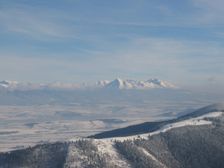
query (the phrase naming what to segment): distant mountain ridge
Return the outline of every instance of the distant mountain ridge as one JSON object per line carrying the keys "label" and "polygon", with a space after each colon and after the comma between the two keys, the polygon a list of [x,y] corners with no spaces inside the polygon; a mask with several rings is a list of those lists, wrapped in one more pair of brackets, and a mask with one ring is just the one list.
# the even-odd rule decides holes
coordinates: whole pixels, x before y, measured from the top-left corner
{"label": "distant mountain ridge", "polygon": [[12,81],[6,80],[0,81],[0,89],[11,90],[37,90],[46,89],[63,90],[67,90],[88,89],[148,89],[163,88],[172,89],[177,88],[176,86],[166,81],[164,81],[154,78],[145,81],[128,79],[124,80],[119,78],[116,79],[112,81],[106,80],[101,80],[97,82],[95,83],[97,84],[87,84],[69,83],[61,82],[45,83],[47,84],[41,83],[36,83],[24,82]]}
{"label": "distant mountain ridge", "polygon": [[47,83],[48,84],[42,83],[38,83],[24,82],[12,81],[6,80],[2,80],[4,81],[0,81],[0,89],[3,90],[12,90],[10,91],[18,90],[20,91],[35,90],[52,89],[57,90],[61,90],[59,89],[66,90],[70,90],[77,89],[81,88],[81,85],[74,83],[65,83],[61,82]]}
{"label": "distant mountain ridge", "polygon": [[154,78],[145,81],[139,80],[130,80],[132,79],[123,80],[119,78],[116,79],[110,82],[105,84],[104,87],[110,89],[146,89],[163,88],[176,88],[176,86],[166,81],[164,81]]}

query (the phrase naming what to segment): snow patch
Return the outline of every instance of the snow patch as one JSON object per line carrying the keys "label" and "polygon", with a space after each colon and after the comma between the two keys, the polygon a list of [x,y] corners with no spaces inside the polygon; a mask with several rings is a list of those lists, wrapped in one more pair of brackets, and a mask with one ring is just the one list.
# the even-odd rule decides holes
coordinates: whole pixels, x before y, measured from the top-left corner
{"label": "snow patch", "polygon": [[79,168],[79,167],[81,168],[83,164],[83,161],[87,160],[87,156],[83,155],[82,151],[81,151],[73,145],[70,145],[68,149],[68,153],[66,159],[65,166],[63,167],[68,168]]}
{"label": "snow patch", "polygon": [[140,147],[137,148],[142,151],[145,155],[149,157],[157,163],[163,168],[167,168],[167,166],[166,166],[162,163],[155,157],[146,150],[144,148]]}
{"label": "snow patch", "polygon": [[94,145],[96,145],[98,149],[99,152],[103,155],[108,157],[109,159],[110,157],[110,163],[116,167],[131,167],[127,162],[125,159],[121,159],[121,157],[118,153],[116,149],[114,147],[114,142],[110,140],[102,140],[104,139],[99,140],[95,139],[96,140],[93,140]]}

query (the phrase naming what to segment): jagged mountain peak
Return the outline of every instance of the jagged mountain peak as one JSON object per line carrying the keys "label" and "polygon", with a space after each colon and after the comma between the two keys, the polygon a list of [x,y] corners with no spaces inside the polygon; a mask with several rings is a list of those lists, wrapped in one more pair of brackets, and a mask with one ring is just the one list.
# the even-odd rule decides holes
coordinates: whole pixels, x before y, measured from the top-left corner
{"label": "jagged mountain peak", "polygon": [[116,78],[116,79],[112,81],[105,86],[105,88],[116,89],[131,89],[133,87],[130,82],[126,81],[128,80],[123,80],[119,78]]}
{"label": "jagged mountain peak", "polygon": [[145,89],[162,88],[177,88],[174,85],[166,81],[163,81],[156,78],[149,79],[145,81],[139,80],[126,79],[124,80],[120,78],[116,78],[116,79],[112,81],[105,85],[105,88],[116,89]]}
{"label": "jagged mountain peak", "polygon": [[99,81],[95,84],[99,87],[103,87],[109,83],[111,82],[108,80],[101,80]]}

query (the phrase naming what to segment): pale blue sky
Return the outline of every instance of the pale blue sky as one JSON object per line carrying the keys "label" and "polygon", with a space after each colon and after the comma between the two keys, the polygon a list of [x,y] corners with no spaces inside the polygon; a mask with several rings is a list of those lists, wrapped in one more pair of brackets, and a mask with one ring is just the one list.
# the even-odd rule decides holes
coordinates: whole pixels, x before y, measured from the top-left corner
{"label": "pale blue sky", "polygon": [[0,0],[0,79],[4,79],[24,81],[43,82],[61,81],[72,82],[92,82],[101,79],[112,79],[117,77],[139,79],[147,79],[152,77],[156,77],[186,86],[202,86],[209,87],[212,85],[222,86],[224,83],[224,47],[224,1],[219,0],[140,0],[39,0]]}

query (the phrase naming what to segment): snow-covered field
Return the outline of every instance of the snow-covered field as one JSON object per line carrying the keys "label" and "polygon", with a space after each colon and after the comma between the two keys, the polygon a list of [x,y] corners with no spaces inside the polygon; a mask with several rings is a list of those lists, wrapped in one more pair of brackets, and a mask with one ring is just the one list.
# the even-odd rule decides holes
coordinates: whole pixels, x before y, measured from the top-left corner
{"label": "snow-covered field", "polygon": [[193,107],[196,109],[204,105],[197,102],[185,102],[177,104],[170,102],[164,102],[161,104],[153,102],[146,102],[133,104],[127,102],[113,103],[115,104],[108,103],[90,104],[58,105],[43,105],[23,106],[13,105],[9,106],[3,105],[0,106],[0,151],[5,151],[12,150],[47,141],[63,141],[69,139],[74,136],[85,136],[90,135],[107,130],[124,127],[129,125],[141,123],[145,121],[151,121],[171,118],[176,116],[178,112],[182,112],[192,108]]}

